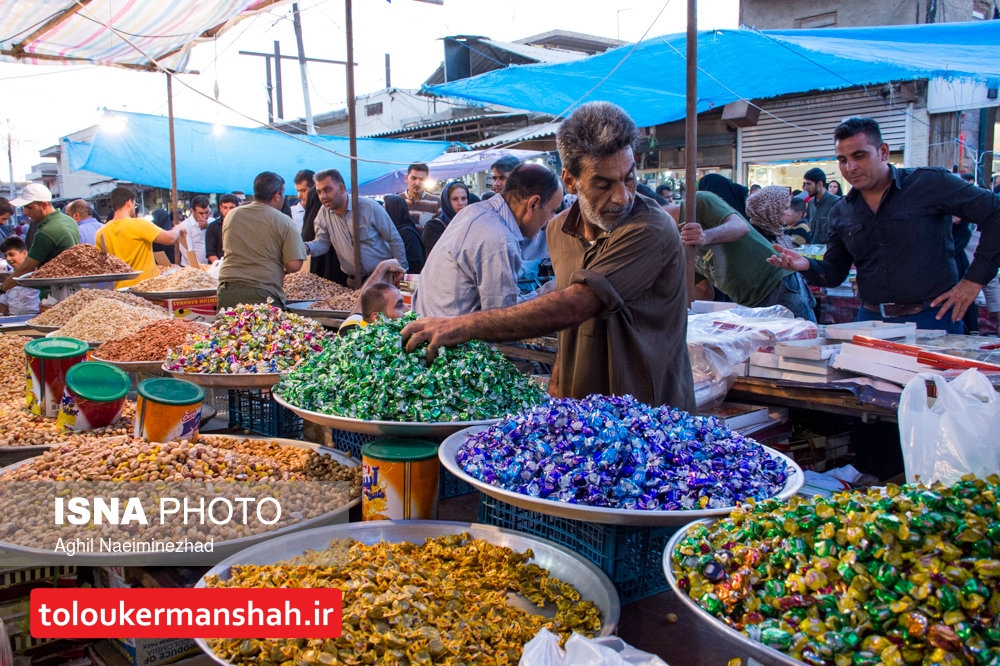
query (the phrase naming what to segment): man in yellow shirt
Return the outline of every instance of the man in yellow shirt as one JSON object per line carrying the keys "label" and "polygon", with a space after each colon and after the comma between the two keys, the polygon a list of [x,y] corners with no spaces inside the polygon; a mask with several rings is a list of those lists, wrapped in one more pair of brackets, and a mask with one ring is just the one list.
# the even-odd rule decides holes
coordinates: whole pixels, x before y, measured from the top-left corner
{"label": "man in yellow shirt", "polygon": [[179,225],[168,231],[162,229],[147,219],[135,217],[136,204],[134,191],[126,187],[119,186],[111,192],[110,201],[114,211],[113,218],[97,231],[96,244],[99,249],[120,258],[141,274],[132,280],[122,280],[115,283],[115,288],[127,287],[158,275],[153,254],[152,243],[173,245],[184,232]]}

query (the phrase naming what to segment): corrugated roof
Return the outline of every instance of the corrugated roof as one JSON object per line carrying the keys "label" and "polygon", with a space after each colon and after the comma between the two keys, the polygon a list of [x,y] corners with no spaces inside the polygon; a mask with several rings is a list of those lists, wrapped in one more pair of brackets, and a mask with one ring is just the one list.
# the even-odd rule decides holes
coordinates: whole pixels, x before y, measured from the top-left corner
{"label": "corrugated roof", "polygon": [[553,135],[557,132],[562,121],[558,120],[545,123],[530,125],[526,127],[500,134],[479,142],[472,144],[472,148],[486,148],[497,145],[512,144]]}
{"label": "corrugated roof", "polygon": [[474,115],[429,122],[421,124],[402,127],[377,134],[369,135],[370,137],[375,138],[439,127],[454,125],[473,121],[502,119],[520,115],[524,115],[523,112],[511,113]]}

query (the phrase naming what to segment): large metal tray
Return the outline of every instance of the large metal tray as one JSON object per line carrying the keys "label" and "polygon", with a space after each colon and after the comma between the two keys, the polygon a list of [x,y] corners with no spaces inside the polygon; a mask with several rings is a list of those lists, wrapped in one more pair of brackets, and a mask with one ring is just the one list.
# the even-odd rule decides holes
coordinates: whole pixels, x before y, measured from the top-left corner
{"label": "large metal tray", "polygon": [[58,278],[38,278],[30,277],[31,274],[14,279],[21,286],[36,288],[50,286],[73,285],[106,282],[115,282],[132,279],[141,275],[141,271],[133,271],[134,272],[108,274],[64,277]]}
{"label": "large metal tray", "polygon": [[163,371],[178,379],[186,380],[206,388],[251,389],[268,389],[275,385],[280,379],[281,375],[277,373],[188,373],[168,370],[164,362],[160,367]]}
{"label": "large metal tray", "polygon": [[46,333],[51,332],[58,330],[62,326],[40,325],[35,325],[26,323],[26,326],[31,329]]}
{"label": "large metal tray", "polygon": [[699,606],[684,590],[680,589],[672,568],[672,556],[678,545],[686,536],[689,531],[697,525],[710,525],[715,521],[706,519],[694,522],[678,530],[668,542],[663,554],[662,563],[667,581],[674,593],[688,609],[690,609],[699,622],[711,628],[714,632],[722,634],[740,645],[745,656],[750,657],[765,665],[786,666],[801,666],[803,663],[780,651],[764,645],[721,621]]}
{"label": "large metal tray", "polygon": [[[438,453],[442,465],[458,478],[474,486],[477,490],[506,503],[525,509],[549,515],[576,520],[598,523],[639,526],[664,526],[683,525],[702,518],[727,516],[734,507],[692,510],[648,511],[596,507],[531,497],[491,485],[466,473],[457,462],[456,457],[459,449],[471,434],[482,431],[485,427],[472,427],[449,436],[440,445]],[[786,499],[795,494],[804,484],[804,473],[792,459],[768,447],[763,447],[771,457],[785,461],[792,470],[777,498]]]}
{"label": "large metal tray", "polygon": [[27,315],[5,316],[0,317],[0,331],[12,331],[32,329],[40,330],[26,323],[27,321],[37,316],[37,314],[29,314]]}
{"label": "large metal tray", "polygon": [[156,292],[142,292],[131,289],[125,289],[126,292],[136,296],[150,300],[162,300],[184,298],[195,298],[200,297],[213,296],[217,294],[217,289],[207,289],[203,289],[180,291]]}
{"label": "large metal tray", "polygon": [[[601,636],[611,636],[615,631],[620,613],[619,597],[607,575],[586,559],[564,547],[534,536],[486,525],[439,521],[371,521],[313,529],[297,533],[288,537],[255,546],[226,559],[205,575],[217,575],[223,580],[228,579],[231,565],[270,564],[302,554],[308,549],[320,550],[325,548],[335,539],[351,538],[366,544],[376,544],[383,540],[394,543],[404,542],[421,543],[428,538],[467,532],[474,538],[481,538],[491,543],[520,551],[531,549],[535,556],[532,562],[550,571],[552,575],[574,586],[584,599],[593,601],[601,611],[602,621]],[[225,665],[231,663],[215,656],[205,639],[196,639],[196,643],[217,663]],[[530,612],[539,610],[524,599],[517,597],[511,603]],[[206,587],[204,576],[194,587]]]}
{"label": "large metal tray", "polygon": [[119,361],[103,359],[91,354],[90,360],[103,362],[117,367],[127,372],[155,372],[157,371],[164,372],[162,367],[165,363],[165,359],[154,361]]}
{"label": "large metal tray", "polygon": [[370,421],[328,414],[307,410],[292,404],[275,392],[271,395],[277,403],[290,410],[306,420],[324,426],[355,433],[396,437],[444,437],[472,426],[487,426],[499,421],[500,418],[480,421],[430,422],[412,422]]}
{"label": "large metal tray", "polygon": [[[346,523],[349,510],[360,503],[361,497],[349,500],[349,502],[317,516],[273,530],[231,540],[215,542],[213,555],[224,558],[233,556],[257,543],[274,538],[278,541],[282,541],[281,537],[288,534],[323,526],[338,521]],[[85,566],[120,565],[124,566],[150,564],[155,555],[147,553],[111,552],[107,553],[78,553],[72,557],[72,563]],[[255,439],[314,450],[330,456],[343,465],[350,467],[359,466],[359,461],[333,449],[309,442],[271,437],[234,437],[223,435],[206,434],[201,436],[202,440],[221,439]],[[15,544],[0,540],[0,558],[10,555],[20,555],[48,562],[59,558],[52,551]],[[176,552],[171,554],[171,565],[182,565],[203,563],[205,555],[198,553]],[[34,460],[29,458],[0,469],[0,474],[13,470]]]}
{"label": "large metal tray", "polygon": [[318,317],[345,319],[349,317],[351,313],[347,311],[339,310],[309,309],[309,306],[316,302],[314,299],[307,301],[298,301],[291,304],[286,303],[287,310],[300,315],[313,318]]}

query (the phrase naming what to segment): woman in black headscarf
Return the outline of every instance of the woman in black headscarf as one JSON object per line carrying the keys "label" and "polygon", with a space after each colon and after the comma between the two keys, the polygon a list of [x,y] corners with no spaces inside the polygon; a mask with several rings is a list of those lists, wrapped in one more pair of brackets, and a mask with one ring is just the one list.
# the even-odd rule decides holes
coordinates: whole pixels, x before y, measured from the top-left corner
{"label": "woman in black headscarf", "polygon": [[424,225],[423,242],[425,254],[429,256],[432,249],[456,214],[471,202],[470,194],[467,186],[462,182],[457,180],[448,183],[441,192],[441,210],[439,216],[429,221]]}
{"label": "woman in black headscarf", "polygon": [[746,207],[746,200],[749,192],[747,188],[718,174],[708,174],[699,179],[698,190],[711,192],[719,196],[745,219],[747,218]]}
{"label": "woman in black headscarf", "polygon": [[384,208],[392,220],[404,243],[406,258],[408,266],[408,272],[413,274],[420,273],[425,262],[425,252],[420,233],[416,227],[409,212],[406,200],[396,195],[386,195],[384,199]]}

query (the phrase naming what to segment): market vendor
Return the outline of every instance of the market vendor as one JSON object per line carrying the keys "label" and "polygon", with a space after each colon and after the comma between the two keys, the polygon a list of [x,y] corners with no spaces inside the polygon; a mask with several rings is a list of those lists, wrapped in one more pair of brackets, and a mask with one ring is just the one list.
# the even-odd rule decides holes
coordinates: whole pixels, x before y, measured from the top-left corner
{"label": "market vendor", "polygon": [[513,305],[537,297],[539,293],[522,294],[518,285],[518,277],[521,270],[523,244],[539,235],[561,206],[563,193],[557,176],[545,166],[536,164],[523,164],[516,166],[507,179],[503,193],[489,200],[463,208],[445,230],[426,261],[423,274],[427,278],[420,282],[414,295],[414,309],[421,314],[433,316],[454,316]]}
{"label": "market vendor", "polygon": [[18,197],[10,202],[12,206],[20,206],[32,221],[37,224],[37,231],[29,246],[28,255],[20,265],[4,281],[0,288],[1,293],[18,286],[14,279],[32,271],[55,257],[64,250],[79,243],[80,237],[77,224],[71,217],[55,209],[51,204],[52,194],[48,188],[38,183],[29,183],[22,191]]}
{"label": "market vendor", "polygon": [[548,390],[553,396],[582,398],[591,393],[630,394],[651,406],[666,404],[688,410],[695,408],[692,376],[686,341],[687,319],[684,252],[676,225],[656,203],[636,194],[636,168],[634,150],[639,131],[623,109],[609,102],[595,102],[578,107],[562,124],[556,137],[563,166],[562,179],[567,191],[578,196],[573,206],[550,222],[548,241],[558,290],[518,305],[451,318],[423,318],[408,325],[402,332],[408,352],[428,342],[427,359],[435,358],[439,347],[456,345],[471,339],[508,342],[558,331],[558,351]]}
{"label": "market vendor", "polygon": [[[695,223],[683,224],[685,203],[669,204],[663,208],[680,224],[680,236],[683,243],[696,249],[695,270],[717,289],[739,304],[748,307],[784,306],[796,317],[816,322],[813,306],[815,302],[804,280],[794,272],[769,265],[766,259],[773,254],[771,244],[736,211],[719,196],[709,191],[697,191]],[[761,196],[758,191],[749,196]]]}
{"label": "market vendor", "polygon": [[[348,277],[348,286],[353,288],[360,286],[355,284],[354,240],[351,199],[342,176],[335,168],[315,173],[315,187],[323,206],[315,218],[316,238],[306,243],[307,252],[313,256],[323,256],[332,247],[336,252],[341,268]],[[380,260],[395,258],[407,269],[405,245],[393,222],[382,206],[369,197],[359,197],[357,201],[360,240],[361,286]]]}
{"label": "market vendor", "polygon": [[306,256],[306,250],[300,234],[290,217],[281,212],[284,202],[284,180],[277,173],[267,171],[260,174],[254,179],[254,202],[240,206],[228,213],[223,230],[223,245],[225,249],[225,260],[220,268],[217,306],[219,310],[241,304],[265,303],[269,297],[279,307],[284,307],[285,299],[283,288],[284,274],[297,272],[301,268]]}
{"label": "market vendor", "polygon": [[125,261],[135,271],[141,271],[140,275],[134,278],[115,282],[115,288],[128,287],[159,275],[153,254],[153,243],[172,246],[184,233],[184,227],[179,225],[165,231],[149,220],[136,216],[136,195],[129,187],[118,186],[110,194],[110,203],[114,210],[113,217],[97,231],[95,241],[98,248]]}
{"label": "market vendor", "polygon": [[[899,169],[888,163],[890,147],[883,141],[879,125],[874,119],[855,117],[843,121],[834,131],[835,149],[840,171],[853,189],[830,210],[828,247],[822,260],[809,259],[785,247],[773,246],[776,254],[767,261],[778,268],[800,271],[810,284],[835,288],[845,280],[853,264],[857,269],[857,290],[862,303],[857,315],[857,321],[915,322],[919,328],[963,332],[962,318],[985,284],[995,277],[1000,266],[1000,197],[938,167]],[[958,276],[952,241],[953,215],[975,223],[981,231],[981,241],[964,276]]]}

